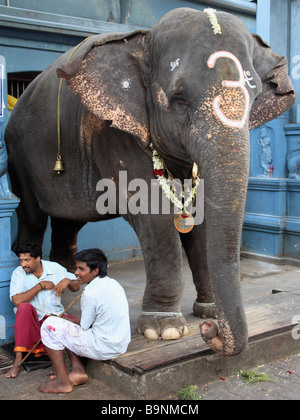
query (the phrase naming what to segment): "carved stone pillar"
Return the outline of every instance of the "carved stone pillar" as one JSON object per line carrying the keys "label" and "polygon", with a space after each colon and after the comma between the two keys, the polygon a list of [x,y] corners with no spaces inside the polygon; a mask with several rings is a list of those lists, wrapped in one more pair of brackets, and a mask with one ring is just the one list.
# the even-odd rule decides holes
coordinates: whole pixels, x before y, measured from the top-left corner
{"label": "carved stone pillar", "polygon": [[7,96],[6,75],[5,62],[4,57],[0,56],[0,345],[12,342],[14,337],[14,317],[13,306],[9,299],[9,288],[11,275],[14,269],[19,265],[19,261],[15,254],[11,251],[11,218],[15,210],[19,204],[19,199],[10,192],[7,171],[7,154],[4,139],[4,130],[7,119]]}

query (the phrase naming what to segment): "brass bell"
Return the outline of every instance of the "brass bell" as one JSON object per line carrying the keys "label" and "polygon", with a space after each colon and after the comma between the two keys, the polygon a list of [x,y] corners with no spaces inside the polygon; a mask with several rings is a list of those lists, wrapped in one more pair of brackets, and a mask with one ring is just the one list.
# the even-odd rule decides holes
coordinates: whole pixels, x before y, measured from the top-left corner
{"label": "brass bell", "polygon": [[58,175],[65,170],[64,169],[64,168],[62,160],[60,155],[58,155],[57,158],[56,162],[54,166],[53,170],[57,172]]}

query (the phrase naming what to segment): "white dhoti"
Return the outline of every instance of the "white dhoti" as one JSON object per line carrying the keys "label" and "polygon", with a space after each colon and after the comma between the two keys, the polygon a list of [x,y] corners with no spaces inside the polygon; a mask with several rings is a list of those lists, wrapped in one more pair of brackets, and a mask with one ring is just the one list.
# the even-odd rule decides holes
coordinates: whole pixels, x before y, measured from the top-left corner
{"label": "white dhoti", "polygon": [[45,320],[41,328],[41,336],[43,344],[49,348],[55,350],[63,350],[66,348],[79,356],[97,360],[101,360],[98,355],[95,354],[92,349],[87,345],[86,332],[81,326],[61,318],[51,316]]}

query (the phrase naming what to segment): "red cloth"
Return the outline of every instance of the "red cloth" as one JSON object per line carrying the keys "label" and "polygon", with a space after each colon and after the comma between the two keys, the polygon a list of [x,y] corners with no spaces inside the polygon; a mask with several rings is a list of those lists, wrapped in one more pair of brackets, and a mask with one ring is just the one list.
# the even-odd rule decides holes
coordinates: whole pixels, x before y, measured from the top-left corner
{"label": "red cloth", "polygon": [[[45,316],[40,322],[38,316],[36,310],[32,304],[26,302],[19,305],[16,316],[14,329],[15,333],[15,345],[14,352],[29,352],[41,338],[40,332],[40,328],[42,324],[47,318],[49,316]],[[45,355],[45,350],[42,342],[31,352],[37,356]],[[67,315],[63,315],[70,318],[76,318],[71,315]]]}

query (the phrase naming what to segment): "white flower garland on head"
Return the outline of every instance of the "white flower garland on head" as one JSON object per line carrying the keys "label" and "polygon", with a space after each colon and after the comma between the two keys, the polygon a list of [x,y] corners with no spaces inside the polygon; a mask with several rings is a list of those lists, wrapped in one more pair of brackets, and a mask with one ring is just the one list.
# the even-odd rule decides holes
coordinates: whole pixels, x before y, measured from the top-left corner
{"label": "white flower garland on head", "polygon": [[[198,185],[199,185],[200,181],[199,177],[196,178],[195,184],[192,188],[188,197],[184,202],[184,203],[176,197],[175,192],[171,190],[170,184],[174,179],[171,173],[167,169],[164,164],[164,160],[160,157],[155,149],[153,149],[153,155],[152,159],[153,161],[154,173],[157,178],[162,189],[167,198],[178,208],[185,214],[186,209],[195,197]],[[164,171],[166,168],[168,175],[168,180],[164,175]]]}
{"label": "white flower garland on head", "polygon": [[221,34],[221,28],[219,24],[218,23],[216,14],[216,10],[212,8],[207,8],[203,10],[208,16],[213,29],[214,34]]}

